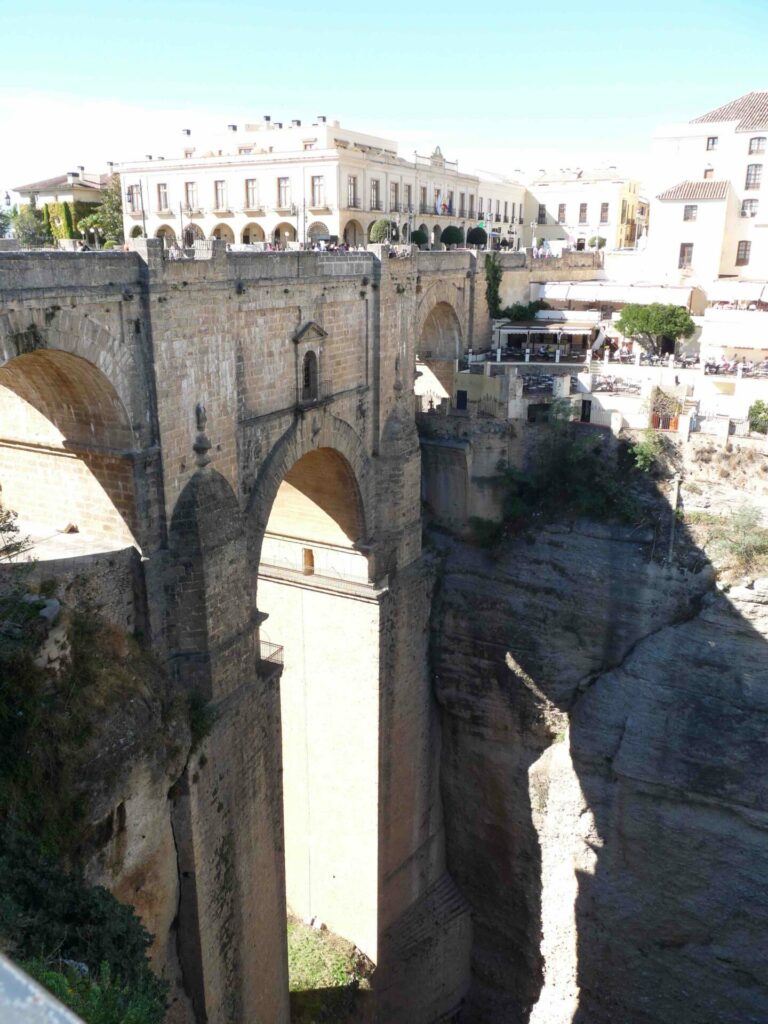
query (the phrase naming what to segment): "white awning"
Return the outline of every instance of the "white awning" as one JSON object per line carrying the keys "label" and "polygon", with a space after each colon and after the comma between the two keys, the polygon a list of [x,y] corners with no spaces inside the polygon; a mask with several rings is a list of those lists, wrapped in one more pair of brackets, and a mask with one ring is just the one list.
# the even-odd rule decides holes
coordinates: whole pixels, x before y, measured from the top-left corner
{"label": "white awning", "polygon": [[689,308],[691,297],[691,287],[656,285],[632,285],[613,282],[590,281],[586,282],[548,282],[531,284],[531,300],[577,301],[595,303],[623,303],[646,304],[656,303],[680,305]]}
{"label": "white awning", "polygon": [[577,323],[538,321],[534,323],[522,324],[511,326],[505,326],[500,329],[500,334],[544,334],[555,335],[559,334],[590,335],[596,325],[586,324],[582,322]]}
{"label": "white awning", "polygon": [[756,320],[740,323],[718,322],[712,322],[705,320],[700,339],[701,349],[721,349],[768,350],[768,313],[744,314],[747,316],[764,318],[764,324]]}
{"label": "white awning", "polygon": [[711,287],[707,289],[707,297],[710,302],[758,302],[764,295],[768,296],[768,285],[764,282],[755,282],[731,280],[718,280],[713,283]]}

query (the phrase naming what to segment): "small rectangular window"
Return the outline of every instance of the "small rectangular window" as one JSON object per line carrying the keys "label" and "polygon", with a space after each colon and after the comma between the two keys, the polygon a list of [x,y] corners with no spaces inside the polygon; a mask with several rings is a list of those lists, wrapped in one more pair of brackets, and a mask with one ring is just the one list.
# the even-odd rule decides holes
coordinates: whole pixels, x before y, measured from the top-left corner
{"label": "small rectangular window", "polygon": [[766,137],[754,137],[750,139],[749,146],[749,154],[761,154],[765,152],[766,141]]}
{"label": "small rectangular window", "polygon": [[470,218],[474,218],[475,212],[475,198],[474,194],[470,194],[468,198],[469,204],[468,214]]}
{"label": "small rectangular window", "polygon": [[537,224],[546,224],[546,205],[541,203],[538,207],[538,213]]}
{"label": "small rectangular window", "polygon": [[746,199],[742,201],[741,212],[741,217],[756,217],[758,210],[758,200],[754,199]]}
{"label": "small rectangular window", "polygon": [[714,170],[711,168],[705,168],[703,175],[704,180],[709,180],[713,179],[714,175]]}
{"label": "small rectangular window", "polygon": [[712,151],[717,149],[718,143],[718,137],[708,137],[706,147],[707,151]]}
{"label": "small rectangular window", "polygon": [[601,203],[600,216],[600,223],[604,224],[608,223],[609,217],[609,203],[605,202]]}
{"label": "small rectangular window", "polygon": [[683,212],[683,221],[695,221],[697,218],[698,205],[685,205]]}
{"label": "small rectangular window", "polygon": [[508,222],[508,201],[504,201],[504,212],[503,219],[505,223]]}
{"label": "small rectangular window", "polygon": [[277,192],[278,208],[283,209],[287,209],[290,205],[290,181],[288,177],[278,177],[277,182]]}
{"label": "small rectangular window", "polygon": [[750,259],[751,241],[738,241],[736,263],[737,266],[745,266],[749,264]]}
{"label": "small rectangular window", "polygon": [[218,210],[222,210],[226,209],[227,202],[226,197],[226,183],[222,180],[218,180],[214,182],[215,196],[215,208]]}
{"label": "small rectangular window", "polygon": [[167,184],[163,183],[159,183],[157,186],[157,190],[158,210],[162,211],[168,209],[168,201]]}
{"label": "small rectangular window", "polygon": [[370,183],[370,206],[371,210],[381,210],[380,189],[380,183],[378,179],[372,179]]}
{"label": "small rectangular window", "polygon": [[198,205],[197,186],[196,182],[185,182],[185,196],[186,206],[190,209],[196,209]]}
{"label": "small rectangular window", "polygon": [[562,203],[558,205],[558,223],[565,223],[566,219],[566,204]]}
{"label": "small rectangular window", "polygon": [[626,200],[622,200],[621,213],[621,223],[625,224],[627,220],[627,205],[628,205]]}
{"label": "small rectangular window", "polygon": [[258,184],[257,179],[246,179],[246,209],[259,209],[258,194]]}
{"label": "small rectangular window", "polygon": [[129,185],[127,189],[127,202],[129,211],[133,213],[141,212],[141,190],[140,185]]}
{"label": "small rectangular window", "polygon": [[579,207],[579,224],[587,224],[587,203],[581,203]]}
{"label": "small rectangular window", "polygon": [[357,186],[358,180],[356,176],[349,175],[347,181],[348,203],[348,208],[356,208],[358,204],[358,195]]}
{"label": "small rectangular window", "polygon": [[680,245],[678,269],[687,269],[691,267],[692,263],[693,248],[694,248],[692,243],[683,243]]}

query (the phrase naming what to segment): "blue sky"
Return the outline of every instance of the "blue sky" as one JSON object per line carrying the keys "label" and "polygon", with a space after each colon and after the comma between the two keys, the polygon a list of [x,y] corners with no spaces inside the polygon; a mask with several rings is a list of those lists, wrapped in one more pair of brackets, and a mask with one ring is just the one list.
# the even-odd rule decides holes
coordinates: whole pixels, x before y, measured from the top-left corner
{"label": "blue sky", "polygon": [[623,11],[614,0],[549,0],[538,5],[486,0],[479,4],[394,0],[381,4],[223,0],[130,0],[126,3],[34,0],[0,7],[0,189],[68,169],[154,153],[172,155],[180,140],[180,130],[256,118],[266,113],[283,120],[323,113],[351,126],[397,138],[405,155],[440,144],[447,157],[458,156],[463,167],[502,171],[605,162],[642,167],[653,129],[660,123],[688,119],[751,90],[767,88],[768,0],[651,0]]}

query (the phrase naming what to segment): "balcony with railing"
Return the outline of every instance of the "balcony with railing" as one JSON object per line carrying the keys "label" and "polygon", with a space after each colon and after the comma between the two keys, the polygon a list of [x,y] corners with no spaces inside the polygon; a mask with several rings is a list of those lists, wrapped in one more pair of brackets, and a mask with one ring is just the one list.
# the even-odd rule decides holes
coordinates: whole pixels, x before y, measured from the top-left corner
{"label": "balcony with railing", "polygon": [[383,204],[381,199],[377,197],[371,197],[370,206],[370,211],[383,211]]}
{"label": "balcony with railing", "polygon": [[268,679],[282,671],[284,664],[284,648],[281,646],[262,639],[259,640],[259,653],[257,661],[257,673],[261,676]]}
{"label": "balcony with railing", "polygon": [[331,400],[333,395],[332,388],[332,384],[330,380],[324,379],[301,384],[298,389],[297,396],[297,404],[301,409],[310,408],[322,404]]}
{"label": "balcony with railing", "polygon": [[360,197],[356,196],[352,196],[348,195],[346,201],[346,209],[361,209],[362,205]]}
{"label": "balcony with railing", "polygon": [[402,204],[397,201],[390,201],[389,208],[389,213],[398,213],[402,212]]}

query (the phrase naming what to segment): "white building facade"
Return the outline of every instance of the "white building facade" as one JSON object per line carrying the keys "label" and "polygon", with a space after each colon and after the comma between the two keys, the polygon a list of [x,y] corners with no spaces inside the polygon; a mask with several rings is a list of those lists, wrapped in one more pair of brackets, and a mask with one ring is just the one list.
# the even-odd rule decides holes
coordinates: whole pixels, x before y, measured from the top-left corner
{"label": "white building facade", "polygon": [[656,196],[652,203],[649,253],[656,268],[666,279],[688,279],[706,288],[719,278],[737,280],[765,280],[768,275],[768,183],[765,170],[768,135],[768,92],[753,92],[686,123],[666,126],[658,131],[654,141],[654,165],[658,170]]}
{"label": "white building facade", "polygon": [[534,220],[532,227],[536,239],[548,242],[561,242],[576,250],[589,248],[591,240],[602,239],[601,246],[611,250],[635,246],[647,228],[647,204],[640,195],[640,185],[637,180],[619,175],[614,167],[606,170],[585,171],[577,170],[542,176],[531,181],[529,186]]}
{"label": "white building facade", "polygon": [[530,229],[526,233],[525,187],[517,182],[484,179],[460,172],[456,164],[446,160],[438,148],[427,158],[416,155],[410,160],[398,156],[395,141],[348,130],[321,117],[309,125],[296,120],[287,125],[266,118],[257,124],[231,125],[223,137],[205,148],[186,134],[183,155],[174,159],[149,159],[119,165],[123,191],[126,236],[143,234],[190,242],[202,238],[220,238],[234,244],[268,242],[281,247],[336,239],[355,246],[368,242],[371,228],[378,219],[388,219],[392,240],[407,240],[414,229],[424,230],[430,243],[439,242],[443,230],[452,224],[466,231],[479,224],[515,249],[530,243]]}

